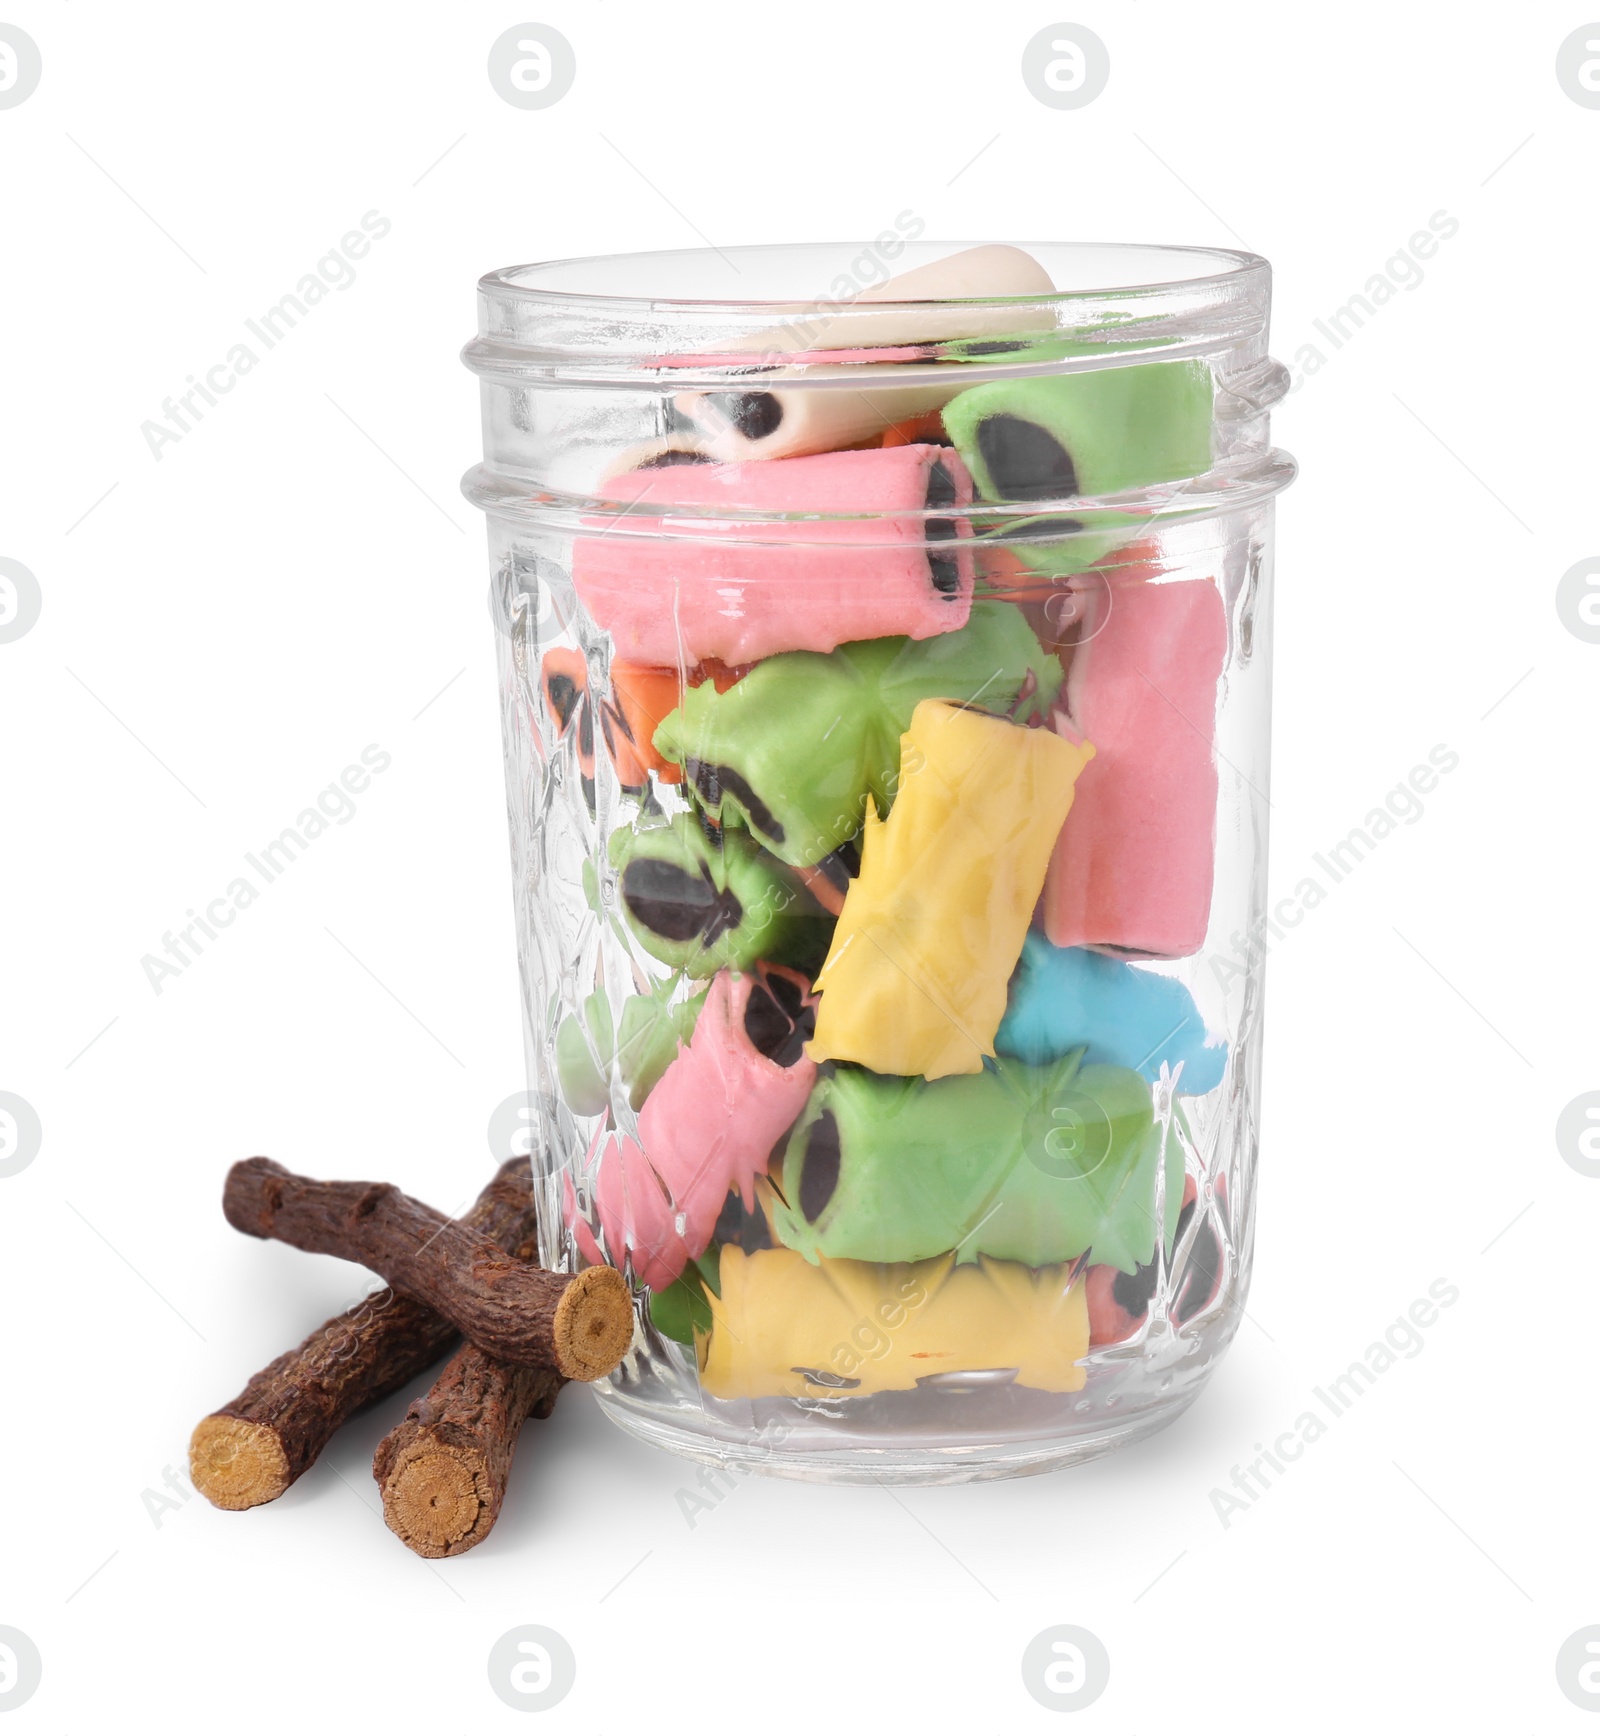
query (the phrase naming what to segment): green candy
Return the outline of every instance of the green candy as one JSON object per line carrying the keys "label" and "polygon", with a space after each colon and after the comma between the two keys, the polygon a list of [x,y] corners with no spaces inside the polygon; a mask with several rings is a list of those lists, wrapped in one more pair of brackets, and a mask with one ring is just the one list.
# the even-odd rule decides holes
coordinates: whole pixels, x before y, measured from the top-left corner
{"label": "green candy", "polygon": [[[983,498],[1008,504],[1113,494],[1200,475],[1210,467],[1213,382],[1208,366],[1193,360],[1148,363],[989,382],[957,395],[943,410],[944,424]],[[1033,570],[1066,575],[1097,563],[1144,521],[1124,513],[1090,511],[1075,515],[1020,516],[1007,525],[1008,534],[1043,539],[1053,529],[1058,537],[1007,544]]]}
{"label": "green candy", "polygon": [[694,816],[680,813],[670,820],[638,828],[626,824],[611,836],[607,855],[618,872],[622,911],[632,932],[649,954],[694,979],[707,978],[723,968],[742,970],[759,960],[785,964],[814,976],[827,950],[834,922],[787,867],[765,852],[749,834],[729,827],[712,842]]}
{"label": "green candy", "polygon": [[831,653],[789,652],[768,657],[724,693],[709,681],[693,688],[654,733],[657,751],[685,767],[700,803],[719,820],[743,825],[784,862],[806,867],[821,860],[860,831],[869,794],[882,814],[890,807],[898,778],[900,742],[918,702],[931,698],[973,703],[1006,714],[1031,687],[1018,721],[1044,713],[1064,679],[1059,661],[1044,651],[1020,611],[1005,602],[976,602],[963,629],[920,641],[894,637],[847,643]]}
{"label": "green candy", "polygon": [[1038,1267],[1063,1263],[1092,1250],[1094,1260],[1132,1273],[1155,1254],[1158,1179],[1164,1163],[1169,1196],[1182,1193],[1182,1152],[1154,1118],[1150,1086],[1134,1070],[1108,1065],[1080,1065],[1081,1050],[1046,1068],[1003,1061],[991,1070],[930,1081],[890,1077],[843,1067],[819,1081],[786,1145],[774,1225],[778,1238],[813,1261],[822,1256],[881,1262],[914,1262],[954,1249],[959,1262],[983,1255]]}
{"label": "green candy", "polygon": [[1107,343],[1066,337],[1054,332],[997,337],[954,340],[939,346],[938,359],[942,362],[958,362],[968,364],[1030,365],[1054,361],[1081,355],[1107,353]]}
{"label": "green candy", "polygon": [[630,1105],[636,1112],[681,1048],[688,1045],[707,991],[674,1005],[667,998],[675,984],[667,983],[652,994],[628,997],[623,1003],[620,1021],[614,1029],[608,999],[603,989],[596,989],[585,1001],[580,1014],[570,1014],[562,1020],[556,1035],[556,1067],[565,1102],[575,1115],[598,1115],[609,1107],[609,1075],[615,1067],[627,1089]]}
{"label": "green candy", "polygon": [[623,1080],[628,1085],[630,1104],[636,1111],[683,1047],[688,1046],[708,991],[703,989],[687,1001],[671,1004],[654,995],[628,997],[623,1006],[618,1032],[616,1056]]}
{"label": "green candy", "polygon": [[582,1004],[581,1015],[569,1014],[561,1022],[556,1034],[555,1051],[557,1074],[565,1102],[575,1115],[590,1116],[602,1113],[609,1106],[609,1091],[606,1076],[614,1059],[614,1036],[608,1000],[603,989],[597,989]]}
{"label": "green candy", "polygon": [[713,1317],[706,1290],[716,1291],[720,1250],[713,1244],[699,1262],[691,1261],[682,1274],[666,1289],[652,1293],[649,1300],[650,1321],[664,1337],[686,1345],[694,1345],[697,1330],[703,1336],[711,1331]]}

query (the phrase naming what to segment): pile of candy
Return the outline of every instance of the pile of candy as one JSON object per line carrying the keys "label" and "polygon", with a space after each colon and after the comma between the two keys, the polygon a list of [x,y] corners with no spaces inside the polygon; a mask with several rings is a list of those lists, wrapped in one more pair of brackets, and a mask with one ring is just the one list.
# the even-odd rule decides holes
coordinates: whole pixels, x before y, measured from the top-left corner
{"label": "pile of candy", "polygon": [[[1165,1308],[1181,1324],[1215,1299],[1223,1250],[1186,1164],[1183,1098],[1220,1088],[1229,1060],[1181,980],[1151,965],[1198,951],[1211,909],[1217,786],[1212,737],[1228,627],[1216,582],[1167,572],[1135,515],[1093,506],[1065,519],[1056,504],[1199,476],[1211,463],[1212,376],[1204,363],[1176,360],[1047,371],[1093,345],[1025,332],[1002,303],[976,304],[966,355],[1037,364],[1041,371],[949,387],[802,389],[800,362],[751,367],[750,390],[678,393],[670,431],[608,479],[628,511],[574,539],[571,583],[613,651],[602,676],[575,649],[548,650],[541,669],[545,706],[592,781],[597,730],[630,803],[607,848],[618,912],[636,946],[671,972],[615,1009],[600,990],[558,1028],[556,1064],[568,1109],[597,1121],[585,1174],[567,1182],[568,1221],[585,1260],[619,1265],[648,1287],[655,1330],[695,1348],[703,1392],[714,1399],[875,1394],[982,1375],[1054,1393],[1080,1389],[1089,1346],[1136,1336],[1182,1242]],[[881,285],[874,301],[1047,295],[1038,263],[1013,248],[979,248]],[[914,341],[915,315],[903,306],[882,313],[884,344]],[[783,527],[752,534],[748,515],[765,512]]]}

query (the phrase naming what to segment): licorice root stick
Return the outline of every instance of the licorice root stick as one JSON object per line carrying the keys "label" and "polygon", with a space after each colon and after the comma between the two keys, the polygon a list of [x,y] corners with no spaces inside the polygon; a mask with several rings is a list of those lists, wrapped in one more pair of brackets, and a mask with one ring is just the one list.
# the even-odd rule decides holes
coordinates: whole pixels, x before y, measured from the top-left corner
{"label": "licorice root stick", "polygon": [[628,1283],[614,1267],[595,1266],[575,1276],[550,1272],[516,1258],[479,1231],[451,1220],[388,1184],[316,1181],[291,1174],[270,1160],[258,1157],[233,1165],[224,1188],[224,1215],[242,1232],[365,1264],[399,1291],[437,1310],[470,1342],[503,1361],[549,1368],[568,1378],[589,1381],[610,1373],[628,1349],[634,1324]]}
{"label": "licorice root stick", "polygon": [[416,1554],[434,1559],[462,1554],[486,1538],[499,1515],[519,1434],[527,1417],[548,1417],[564,1379],[553,1371],[505,1363],[468,1344],[458,1350],[427,1395],[413,1402],[404,1420],[379,1444],[372,1471],[380,1487],[386,1524]]}
{"label": "licorice root stick", "polygon": [[[391,1289],[379,1291],[317,1329],[302,1344],[257,1373],[236,1398],[198,1423],[190,1445],[190,1474],[195,1487],[218,1507],[240,1511],[278,1498],[313,1464],[336,1430],[357,1411],[389,1394],[433,1365],[457,1339],[456,1329],[434,1310]],[[505,1163],[461,1221],[514,1254],[532,1256],[536,1237],[532,1174],[526,1157]]]}

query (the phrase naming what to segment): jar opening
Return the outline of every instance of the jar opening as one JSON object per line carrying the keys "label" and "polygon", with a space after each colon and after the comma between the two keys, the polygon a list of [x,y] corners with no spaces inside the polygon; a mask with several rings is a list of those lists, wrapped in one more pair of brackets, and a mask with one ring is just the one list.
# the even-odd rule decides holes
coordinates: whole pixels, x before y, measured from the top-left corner
{"label": "jar opening", "polygon": [[[715,518],[734,536],[821,519],[894,521],[902,537],[942,533],[947,519],[984,531],[1015,517],[1080,517],[1080,506],[1139,518],[1218,512],[1283,486],[1284,465],[1267,447],[1267,414],[1288,381],[1266,350],[1271,268],[1257,255],[1216,248],[1113,243],[945,242],[922,237],[919,219],[910,218],[868,242],[708,248],[550,261],[493,271],[479,282],[479,332],[462,354],[482,384],[486,461],[468,482],[468,494],[491,511],[550,522],[604,512],[616,534],[698,536]],[[966,492],[953,502],[901,498],[907,465],[891,448],[954,449],[949,472]]]}
{"label": "jar opening", "polygon": [[[481,281],[482,292],[564,302],[620,302],[658,309],[668,306],[779,309],[834,303],[870,292],[875,285],[984,243],[911,239],[890,228],[869,241],[742,246],[581,257],[513,266],[489,273]],[[1053,295],[916,298],[877,305],[911,305],[925,300],[1036,301],[1044,305],[1075,296],[1134,291],[1154,292],[1266,272],[1266,261],[1238,250],[1127,243],[1018,243],[1043,266],[1056,287]]]}

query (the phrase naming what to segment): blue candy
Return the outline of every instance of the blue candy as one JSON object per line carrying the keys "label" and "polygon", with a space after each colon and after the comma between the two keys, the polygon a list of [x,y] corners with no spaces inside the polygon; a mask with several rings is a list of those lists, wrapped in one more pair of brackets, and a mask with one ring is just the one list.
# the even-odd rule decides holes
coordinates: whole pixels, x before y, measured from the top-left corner
{"label": "blue candy", "polygon": [[995,1044],[997,1051],[1037,1066],[1060,1058],[1086,1044],[1085,1061],[1132,1068],[1154,1083],[1164,1061],[1172,1071],[1182,1064],[1178,1093],[1191,1096],[1212,1091],[1222,1079],[1228,1053],[1226,1042],[1208,1046],[1205,1024],[1188,989],[1176,979],[1082,948],[1057,948],[1036,931],[1028,933]]}

